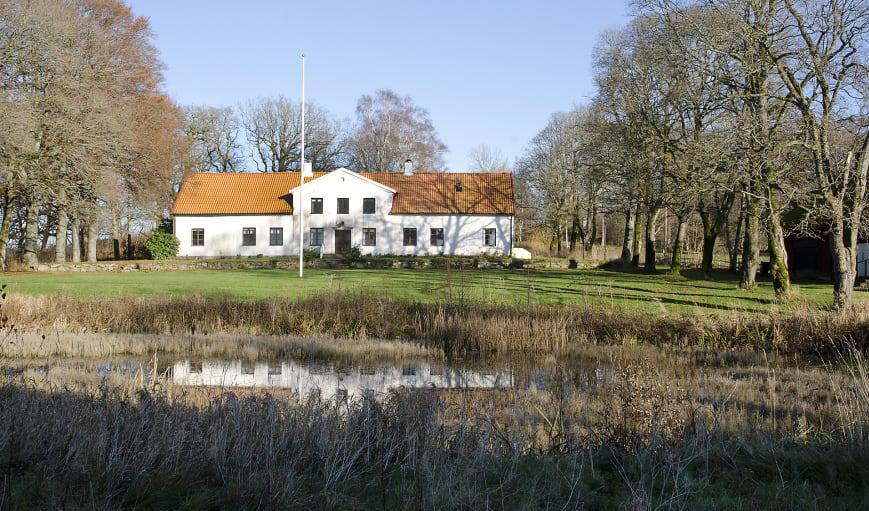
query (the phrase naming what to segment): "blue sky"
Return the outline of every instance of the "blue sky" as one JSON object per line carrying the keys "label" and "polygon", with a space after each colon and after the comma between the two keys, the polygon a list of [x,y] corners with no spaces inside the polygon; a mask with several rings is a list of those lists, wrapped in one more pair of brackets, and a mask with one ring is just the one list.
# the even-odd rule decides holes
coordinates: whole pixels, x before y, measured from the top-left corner
{"label": "blue sky", "polygon": [[306,53],[306,95],[340,118],[352,118],[357,97],[383,87],[414,98],[416,103],[428,109],[439,134],[449,148],[446,160],[450,170],[464,170],[469,149],[483,143],[503,151],[512,161],[553,113],[586,101],[593,92],[591,54],[599,32],[626,24],[629,9],[625,1],[332,1],[287,2],[274,0],[129,0],[135,13],[149,17],[165,64],[166,90],[179,104],[235,105],[256,97],[281,94],[299,98],[299,52]]}

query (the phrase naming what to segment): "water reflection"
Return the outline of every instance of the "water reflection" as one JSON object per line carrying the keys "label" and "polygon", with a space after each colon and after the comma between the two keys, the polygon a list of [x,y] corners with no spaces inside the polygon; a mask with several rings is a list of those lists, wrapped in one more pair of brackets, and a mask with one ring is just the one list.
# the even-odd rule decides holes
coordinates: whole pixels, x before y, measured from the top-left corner
{"label": "water reflection", "polygon": [[513,371],[504,369],[474,370],[423,363],[397,367],[345,366],[330,364],[304,364],[293,361],[273,362],[211,361],[197,361],[186,360],[177,362],[172,366],[171,377],[173,382],[180,385],[253,388],[278,388],[292,390],[303,396],[317,391],[325,398],[359,395],[368,392],[385,393],[391,389],[403,387],[441,389],[492,389],[513,387],[515,383]]}

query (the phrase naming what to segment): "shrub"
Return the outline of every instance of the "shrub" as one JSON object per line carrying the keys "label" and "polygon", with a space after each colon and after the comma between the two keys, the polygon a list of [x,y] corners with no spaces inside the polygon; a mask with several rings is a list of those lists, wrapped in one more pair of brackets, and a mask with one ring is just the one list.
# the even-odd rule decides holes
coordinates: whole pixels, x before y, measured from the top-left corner
{"label": "shrub", "polygon": [[362,252],[359,246],[354,246],[342,251],[340,255],[343,261],[347,264],[354,264],[358,262],[362,261],[363,257]]}
{"label": "shrub", "polygon": [[145,242],[144,246],[148,258],[157,260],[175,258],[177,255],[180,243],[174,234],[168,233],[161,230],[155,230]]}

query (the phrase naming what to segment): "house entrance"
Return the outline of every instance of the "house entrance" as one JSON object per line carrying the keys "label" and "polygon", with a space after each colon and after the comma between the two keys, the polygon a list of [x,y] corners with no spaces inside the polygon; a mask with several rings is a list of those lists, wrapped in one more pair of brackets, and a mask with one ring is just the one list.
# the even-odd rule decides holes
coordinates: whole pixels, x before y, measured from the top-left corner
{"label": "house entrance", "polygon": [[351,229],[335,229],[335,253],[339,254],[350,249],[351,247]]}

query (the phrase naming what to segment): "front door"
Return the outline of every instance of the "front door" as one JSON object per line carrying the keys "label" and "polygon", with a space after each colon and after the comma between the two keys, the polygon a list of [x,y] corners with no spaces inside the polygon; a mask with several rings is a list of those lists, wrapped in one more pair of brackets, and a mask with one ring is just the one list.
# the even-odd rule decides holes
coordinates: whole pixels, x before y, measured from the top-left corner
{"label": "front door", "polygon": [[340,254],[350,249],[351,247],[351,229],[335,229],[335,253]]}

